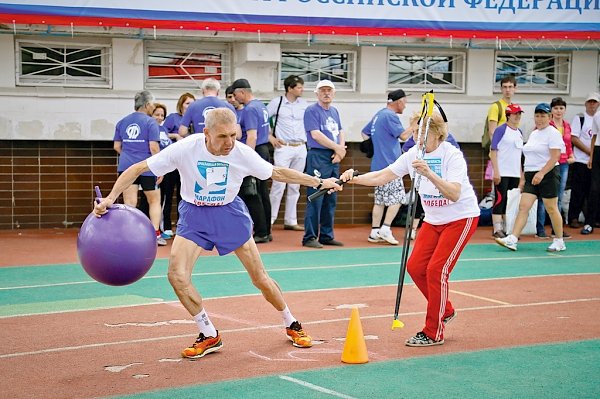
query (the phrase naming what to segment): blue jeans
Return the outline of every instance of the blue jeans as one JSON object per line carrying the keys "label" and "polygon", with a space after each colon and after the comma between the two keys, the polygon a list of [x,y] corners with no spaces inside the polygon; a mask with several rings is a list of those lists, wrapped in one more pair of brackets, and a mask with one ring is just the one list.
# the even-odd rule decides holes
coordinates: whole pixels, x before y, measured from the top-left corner
{"label": "blue jeans", "polygon": [[[312,239],[317,239],[321,242],[326,242],[334,239],[333,227],[335,210],[337,201],[337,193],[326,194],[311,202],[307,202],[304,223],[305,231],[302,242],[303,244]],[[333,164],[330,159],[334,153],[332,150],[318,149],[309,149],[307,154],[306,167],[306,172],[312,176],[317,169],[320,174],[322,179],[333,177],[339,177],[339,163]],[[317,190],[310,186],[307,190],[307,196],[309,196]]]}
{"label": "blue jeans", "polygon": [[569,164],[565,162],[564,164],[560,164],[559,166],[560,178],[560,183],[558,195],[558,208],[561,214],[561,216],[563,215],[562,204],[562,200],[563,194],[565,190],[567,182],[569,169]]}

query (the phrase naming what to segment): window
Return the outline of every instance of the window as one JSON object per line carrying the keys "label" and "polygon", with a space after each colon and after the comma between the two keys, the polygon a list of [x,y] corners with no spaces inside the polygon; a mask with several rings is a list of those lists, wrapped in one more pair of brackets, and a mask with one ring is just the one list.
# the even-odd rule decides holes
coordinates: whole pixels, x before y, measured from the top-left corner
{"label": "window", "polygon": [[401,88],[405,89],[426,90],[434,89],[444,92],[464,92],[465,60],[467,56],[463,53],[456,53],[438,52],[432,53],[424,51],[411,52],[401,51],[390,51],[388,58],[388,89],[394,89]]}
{"label": "window", "polygon": [[514,75],[517,81],[518,89],[520,93],[530,92],[531,93],[548,92],[557,93],[568,93],[569,87],[570,62],[571,58],[569,53],[540,54],[512,53],[497,52],[496,57],[495,80],[495,91],[500,92],[499,81],[507,75]]}
{"label": "window", "polygon": [[306,88],[315,88],[318,81],[325,79],[331,80],[336,86],[336,90],[355,90],[356,80],[355,76],[356,56],[356,52],[352,51],[321,51],[317,50],[313,51],[303,50],[284,50],[281,55],[281,59],[278,88],[283,90],[283,80],[290,75],[296,75],[302,77],[305,83]]}
{"label": "window", "polygon": [[107,88],[111,86],[110,73],[110,67],[112,60],[111,48],[109,44],[90,44],[73,42],[16,40],[17,85],[24,86],[53,86],[76,87],[103,87]]}
{"label": "window", "polygon": [[146,88],[199,88],[203,80],[209,78],[214,78],[224,85],[230,82],[230,55],[229,47],[224,44],[198,43],[155,42],[147,42],[145,52],[146,74]]}

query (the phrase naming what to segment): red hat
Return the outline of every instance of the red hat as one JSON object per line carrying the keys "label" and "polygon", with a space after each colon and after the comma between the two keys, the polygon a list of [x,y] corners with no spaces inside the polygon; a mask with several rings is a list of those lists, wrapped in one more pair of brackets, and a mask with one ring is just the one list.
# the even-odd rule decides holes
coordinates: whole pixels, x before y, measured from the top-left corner
{"label": "red hat", "polygon": [[523,113],[524,112],[521,107],[517,104],[513,104],[515,103],[511,104],[510,104],[507,106],[505,111],[506,115],[521,113]]}

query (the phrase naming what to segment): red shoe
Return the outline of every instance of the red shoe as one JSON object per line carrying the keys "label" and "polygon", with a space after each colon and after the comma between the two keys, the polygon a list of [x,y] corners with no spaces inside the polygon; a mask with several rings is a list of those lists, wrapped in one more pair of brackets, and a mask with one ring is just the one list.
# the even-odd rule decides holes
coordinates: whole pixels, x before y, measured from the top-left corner
{"label": "red shoe", "polygon": [[306,334],[301,325],[298,321],[294,321],[287,329],[286,327],[286,333],[288,337],[292,342],[295,347],[303,348],[307,348],[312,347],[312,338]]}
{"label": "red shoe", "polygon": [[186,358],[195,359],[200,358],[210,353],[217,351],[222,348],[223,345],[219,334],[217,330],[217,337],[205,337],[203,333],[200,333],[195,343],[190,347],[184,349],[182,353],[182,357]]}

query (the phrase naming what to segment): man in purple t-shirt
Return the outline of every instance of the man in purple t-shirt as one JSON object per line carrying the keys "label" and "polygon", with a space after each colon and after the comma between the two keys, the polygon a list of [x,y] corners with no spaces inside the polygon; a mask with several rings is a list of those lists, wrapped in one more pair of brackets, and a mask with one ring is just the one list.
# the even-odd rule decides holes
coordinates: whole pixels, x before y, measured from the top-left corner
{"label": "man in purple t-shirt", "polygon": [[[406,107],[407,96],[401,88],[389,93],[387,97],[387,106],[379,111],[375,115],[362,130],[363,137],[370,137],[373,144],[374,152],[371,164],[371,172],[383,169],[396,161],[402,153],[399,138],[405,138],[412,132],[412,128],[405,130],[398,116]],[[405,199],[405,193],[402,178],[397,178],[381,186],[375,188],[375,196],[372,214],[372,229],[367,241],[374,243],[388,243],[392,245],[398,245],[399,243],[392,234],[390,227],[400,208],[402,203]],[[385,218],[381,224],[386,206]]]}
{"label": "man in purple t-shirt", "polygon": [[[318,102],[307,107],[304,114],[304,124],[307,135],[308,150],[307,154],[306,169],[309,174],[313,173],[323,178],[339,177],[339,165],[346,154],[345,135],[337,109],[331,105],[335,94],[335,86],[330,80],[321,80],[317,85],[315,91]],[[303,246],[314,248],[321,248],[325,245],[344,246],[341,242],[334,239],[333,225],[337,199],[337,193],[325,195],[311,202],[307,202],[305,217],[305,232],[302,242]],[[306,195],[310,196],[317,189],[308,187]]]}
{"label": "man in purple t-shirt", "polygon": [[[269,129],[269,116],[266,106],[254,96],[249,82],[245,79],[237,79],[230,87],[236,101],[244,106],[239,119],[242,132],[240,141],[252,148],[266,161],[270,162],[268,143]],[[239,196],[244,201],[250,212],[254,225],[254,239],[256,243],[267,243],[272,240],[271,227],[271,208],[267,181],[248,176],[243,181]]]}
{"label": "man in purple t-shirt", "polygon": [[203,81],[201,86],[203,97],[191,103],[183,115],[179,128],[179,133],[183,138],[190,134],[188,126],[193,126],[194,132],[202,132],[205,125],[205,118],[207,113],[216,108],[228,108],[235,112],[235,109],[225,101],[218,98],[221,85],[215,78],[208,78]]}
{"label": "man in purple t-shirt", "polygon": [[[134,101],[135,111],[122,119],[117,123],[113,140],[115,151],[119,154],[118,171],[119,175],[129,167],[148,158],[160,151],[160,138],[159,127],[155,119],[151,117],[155,107],[155,97],[148,91],[137,92]],[[156,176],[147,170],[140,176],[127,188],[123,192],[123,200],[125,204],[133,207],[137,207],[139,185],[140,184],[148,202],[150,219],[156,232],[158,245],[166,245],[166,241],[161,237],[159,226],[162,214],[160,200],[160,193]]]}

